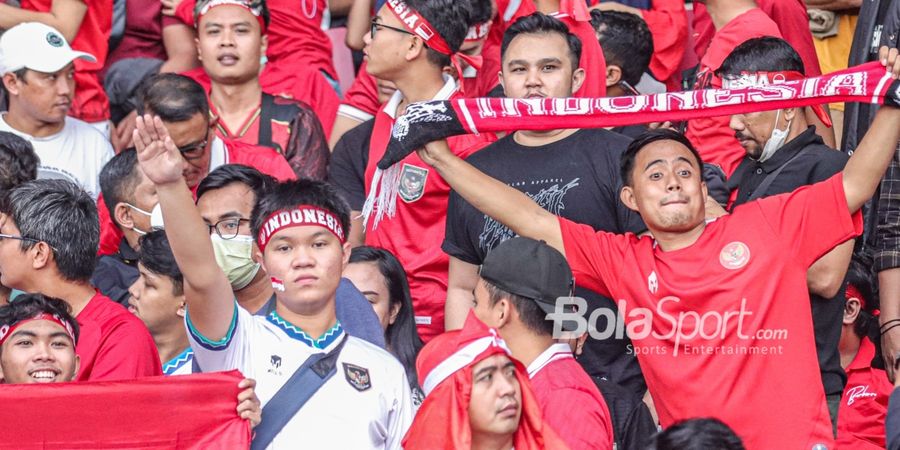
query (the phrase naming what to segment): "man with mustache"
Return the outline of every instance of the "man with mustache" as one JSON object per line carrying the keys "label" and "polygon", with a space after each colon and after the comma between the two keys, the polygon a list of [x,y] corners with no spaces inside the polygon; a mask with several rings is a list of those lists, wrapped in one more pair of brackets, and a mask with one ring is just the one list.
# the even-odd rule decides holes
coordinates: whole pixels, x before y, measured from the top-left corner
{"label": "man with mustache", "polygon": [[0,40],[0,74],[8,101],[8,112],[0,114],[0,131],[10,132],[30,141],[40,159],[38,178],[63,178],[80,185],[96,199],[100,192],[98,177],[101,169],[113,156],[113,149],[107,138],[88,123],[67,116],[72,106],[75,93],[75,60],[95,61],[95,56],[86,53],[72,50],[62,33],[47,25],[33,22],[18,25],[5,32]]}
{"label": "man with mustache", "polygon": [[[734,199],[731,210],[752,200],[793,191],[800,187],[826,180],[842,170],[848,160],[848,156],[827,146],[806,118],[803,107],[771,111],[732,115],[730,124],[738,141],[747,153],[728,182]],[[843,282],[851,257],[855,240],[851,239],[829,252],[810,267],[807,277],[819,366],[835,433],[838,408],[847,376],[841,368],[838,349],[843,312]],[[784,39],[763,37],[749,40],[737,47],[724,61],[720,71],[724,84],[775,84],[780,80],[804,77],[804,66],[797,52]]]}

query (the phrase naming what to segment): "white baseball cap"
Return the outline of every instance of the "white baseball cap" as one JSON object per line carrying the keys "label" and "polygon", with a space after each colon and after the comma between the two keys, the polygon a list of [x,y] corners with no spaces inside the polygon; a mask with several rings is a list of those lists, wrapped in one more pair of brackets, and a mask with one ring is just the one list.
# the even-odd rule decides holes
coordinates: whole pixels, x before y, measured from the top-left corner
{"label": "white baseball cap", "polygon": [[40,72],[49,73],[57,72],[76,59],[83,59],[92,62],[96,62],[96,58],[88,53],[72,50],[69,44],[60,32],[50,26],[36,22],[30,22],[17,25],[9,29],[0,36],[0,75],[25,68]]}

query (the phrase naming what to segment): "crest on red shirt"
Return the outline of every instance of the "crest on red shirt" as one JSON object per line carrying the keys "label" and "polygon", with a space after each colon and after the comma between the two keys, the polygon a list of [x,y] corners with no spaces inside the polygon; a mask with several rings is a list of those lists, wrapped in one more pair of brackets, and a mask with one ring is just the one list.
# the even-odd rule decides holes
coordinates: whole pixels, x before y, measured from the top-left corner
{"label": "crest on red shirt", "polygon": [[402,200],[406,202],[413,202],[418,200],[423,196],[429,170],[408,164],[403,164],[400,178],[399,195]]}
{"label": "crest on red shirt", "polygon": [[727,269],[735,270],[743,267],[750,261],[750,251],[748,246],[742,242],[736,241],[728,244],[721,250],[719,260],[721,265]]}

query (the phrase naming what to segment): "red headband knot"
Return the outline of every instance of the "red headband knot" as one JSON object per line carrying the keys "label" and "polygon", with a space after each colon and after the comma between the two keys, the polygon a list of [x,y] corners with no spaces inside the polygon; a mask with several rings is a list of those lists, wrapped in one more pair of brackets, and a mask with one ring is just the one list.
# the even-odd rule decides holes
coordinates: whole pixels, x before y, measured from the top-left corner
{"label": "red headband knot", "polygon": [[[462,80],[463,72],[459,59],[463,60],[478,71],[482,65],[482,58],[479,56],[472,56],[459,53],[454,53],[441,35],[435,31],[435,28],[417,11],[410,7],[403,0],[387,0],[387,4],[388,8],[401,23],[406,30],[424,40],[427,47],[437,52],[450,57],[452,64],[458,75],[457,79]],[[460,89],[462,92],[462,84],[460,84]]]}
{"label": "red headband knot", "polygon": [[291,209],[281,210],[272,214],[263,222],[257,238],[257,244],[263,253],[266,246],[274,235],[283,229],[301,226],[319,226],[325,228],[338,238],[342,244],[346,241],[343,227],[339,218],[333,213],[312,205],[299,205]]}
{"label": "red headband knot", "polygon": [[55,314],[39,313],[32,317],[21,320],[11,325],[5,325],[0,328],[0,347],[9,338],[17,328],[26,323],[37,320],[46,320],[58,324],[64,329],[74,345],[76,343],[73,326],[67,321]]}

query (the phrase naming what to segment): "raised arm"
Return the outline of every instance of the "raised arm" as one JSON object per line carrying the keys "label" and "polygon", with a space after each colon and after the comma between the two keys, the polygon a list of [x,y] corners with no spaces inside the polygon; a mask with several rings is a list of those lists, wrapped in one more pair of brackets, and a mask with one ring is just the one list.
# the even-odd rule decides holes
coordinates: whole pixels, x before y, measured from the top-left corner
{"label": "raised arm", "polygon": [[523,193],[500,182],[484,174],[452,153],[445,140],[431,142],[418,152],[421,159],[435,168],[442,177],[455,191],[475,208],[506,226],[518,235],[544,241],[565,255],[561,232],[557,217],[542,208]]}
{"label": "raised arm", "polygon": [[184,279],[185,296],[192,325],[205,337],[212,340],[219,340],[226,336],[234,314],[234,295],[229,282],[221,268],[217,265],[209,235],[209,228],[204,223],[194,203],[192,195],[182,175],[184,160],[159,117],[144,116],[136,118],[136,127],[133,137],[141,169],[147,178],[155,184],[164,219],[166,235]]}

